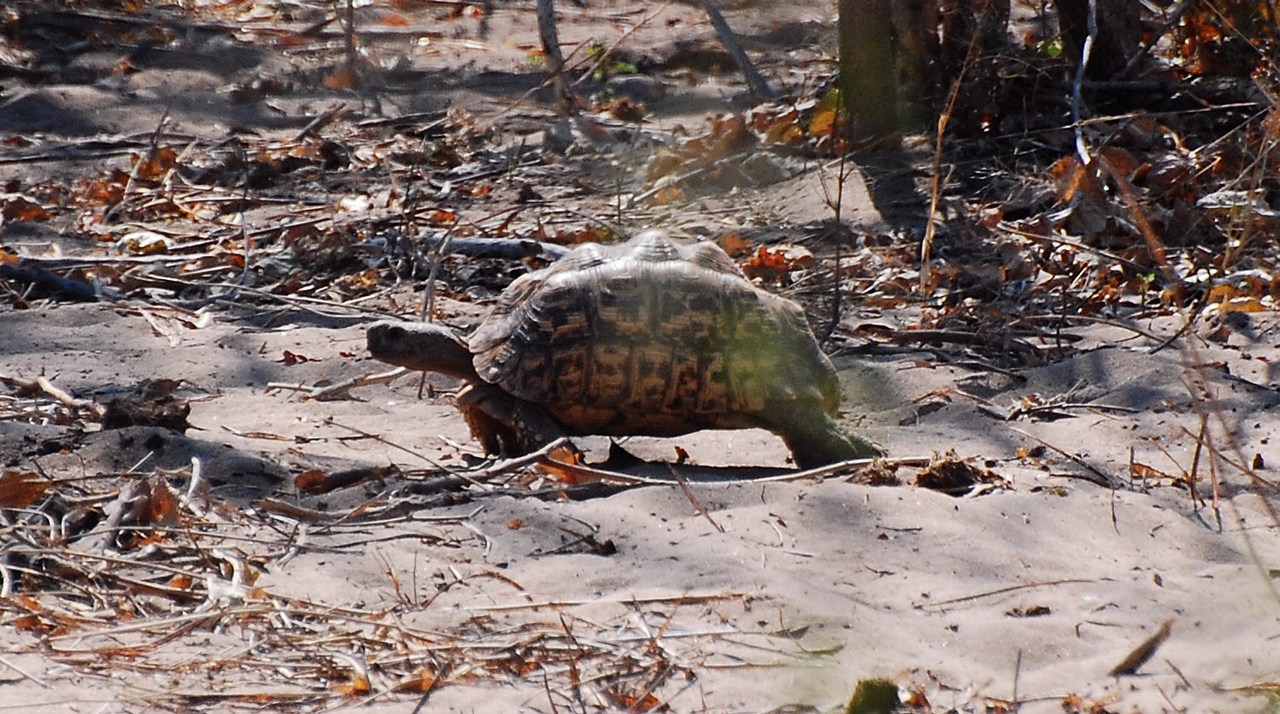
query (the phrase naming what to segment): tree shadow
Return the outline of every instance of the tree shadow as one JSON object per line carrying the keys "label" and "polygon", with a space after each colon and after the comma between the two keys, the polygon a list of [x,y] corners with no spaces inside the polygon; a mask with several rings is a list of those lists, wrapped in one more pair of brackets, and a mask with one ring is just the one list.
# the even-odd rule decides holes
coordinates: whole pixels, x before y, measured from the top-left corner
{"label": "tree shadow", "polygon": [[920,189],[918,182],[923,177],[918,156],[914,156],[901,147],[856,153],[854,159],[864,175],[868,192],[875,208],[887,228],[891,230],[916,230],[923,233],[928,219],[928,198]]}

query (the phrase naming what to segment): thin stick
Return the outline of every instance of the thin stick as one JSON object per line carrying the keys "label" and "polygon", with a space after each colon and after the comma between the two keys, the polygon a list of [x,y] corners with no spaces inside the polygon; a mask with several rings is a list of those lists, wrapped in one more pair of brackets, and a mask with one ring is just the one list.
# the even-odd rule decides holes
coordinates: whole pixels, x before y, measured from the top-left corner
{"label": "thin stick", "polygon": [[743,74],[750,91],[754,96],[768,100],[776,100],[781,96],[768,82],[758,70],[736,40],[736,36],[719,10],[706,0],[701,0],[698,4],[703,8],[715,30],[719,40]]}
{"label": "thin stick", "polygon": [[1097,481],[1093,479],[1088,480],[1106,488],[1115,489],[1116,485],[1114,481],[1110,476],[1099,469],[1088,463],[1078,456],[1070,453],[1028,432],[1011,426],[1011,430],[1030,438],[1076,463],[1098,477]]}
{"label": "thin stick", "polygon": [[1084,584],[1097,582],[1096,579],[1075,578],[1071,579],[1062,579],[1022,584],[1000,588],[979,593],[945,600],[913,604],[914,608],[923,610],[932,609],[938,609],[948,606],[1011,593],[1026,590],[1070,584]]}
{"label": "thin stick", "polygon": [[50,686],[48,682],[28,672],[14,664],[4,657],[0,657],[0,663],[16,672],[29,680],[34,682],[42,687],[47,688]]}
{"label": "thin stick", "polygon": [[975,32],[971,38],[960,73],[953,79],[946,101],[937,121],[935,141],[931,170],[930,204],[926,218],[925,234],[922,241],[920,251],[920,277],[919,290],[922,295],[927,291],[931,275],[929,264],[931,252],[937,229],[937,214],[942,192],[955,167],[949,167],[946,180],[941,178],[941,165],[945,133],[958,99],[958,95],[964,78],[976,54],[979,33]]}
{"label": "thin stick", "polygon": [[1087,27],[1087,34],[1081,50],[1081,56],[1077,66],[1072,88],[1071,109],[1077,154],[1083,166],[1089,166],[1093,160],[1083,135],[1081,90],[1085,72],[1089,62],[1092,48],[1098,34],[1097,19],[1097,0],[1088,0]]}
{"label": "thin stick", "polygon": [[668,468],[678,483],[683,493],[693,506],[696,512],[709,522],[717,532],[724,533],[724,529],[713,519],[705,507],[692,491],[682,473],[676,468],[669,464]]}

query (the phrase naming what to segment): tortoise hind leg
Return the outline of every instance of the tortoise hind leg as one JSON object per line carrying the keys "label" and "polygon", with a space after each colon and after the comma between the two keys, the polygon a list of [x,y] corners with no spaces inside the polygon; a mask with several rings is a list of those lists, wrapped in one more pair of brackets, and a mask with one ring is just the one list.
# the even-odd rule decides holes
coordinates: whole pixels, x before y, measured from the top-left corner
{"label": "tortoise hind leg", "polygon": [[793,407],[788,411],[783,413],[774,428],[783,439],[790,451],[797,466],[803,469],[815,468],[847,460],[869,458],[882,455],[882,451],[872,443],[858,436],[841,432],[836,423],[817,408],[808,409]]}

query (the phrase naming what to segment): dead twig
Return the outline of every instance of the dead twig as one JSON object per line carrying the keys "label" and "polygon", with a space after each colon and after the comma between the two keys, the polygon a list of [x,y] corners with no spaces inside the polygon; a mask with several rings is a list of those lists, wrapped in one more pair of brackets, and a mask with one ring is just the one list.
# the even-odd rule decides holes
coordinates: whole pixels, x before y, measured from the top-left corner
{"label": "dead twig", "polygon": [[980,33],[974,33],[970,40],[961,68],[953,80],[937,122],[934,151],[932,159],[930,179],[930,201],[924,235],[920,249],[920,275],[919,290],[921,294],[927,294],[932,273],[930,265],[932,249],[940,218],[937,213],[941,200],[943,190],[950,178],[953,167],[948,169],[947,176],[943,179],[941,167],[946,130],[955,108],[964,79],[976,56]]}
{"label": "dead twig", "polygon": [[1118,677],[1136,674],[1139,668],[1149,660],[1169,637],[1171,633],[1174,620],[1170,619],[1164,622],[1155,633],[1136,648],[1108,673],[1109,676]]}
{"label": "dead twig", "polygon": [[321,386],[309,386],[301,384],[270,382],[266,385],[266,390],[286,390],[300,392],[304,398],[319,401],[330,401],[353,398],[350,394],[351,390],[356,388],[391,383],[410,372],[407,368],[398,367],[388,371],[375,374],[364,374],[334,383]]}
{"label": "dead twig", "polygon": [[921,602],[913,603],[913,607],[920,610],[940,610],[952,605],[1005,595],[1019,591],[1072,584],[1085,584],[1097,582],[1093,579],[1073,578],[1075,579],[1061,579],[1028,583],[1000,588],[971,595],[958,597],[939,601]]}
{"label": "dead twig", "polygon": [[668,469],[678,484],[682,492],[694,508],[696,512],[709,522],[717,532],[724,533],[724,529],[715,521],[705,507],[692,491],[689,486],[688,482],[675,466],[668,464]]}
{"label": "dead twig", "polygon": [[750,91],[753,96],[771,101],[779,98],[781,94],[772,88],[739,44],[731,27],[716,7],[706,0],[701,0],[698,4],[708,16],[720,42],[742,73]]}
{"label": "dead twig", "polygon": [[1010,426],[1011,430],[1033,440],[1065,457],[1074,462],[1096,477],[1085,479],[1104,487],[1113,490],[1122,487],[1123,483],[1118,483],[1109,475],[1078,456],[1070,453],[1026,431]]}

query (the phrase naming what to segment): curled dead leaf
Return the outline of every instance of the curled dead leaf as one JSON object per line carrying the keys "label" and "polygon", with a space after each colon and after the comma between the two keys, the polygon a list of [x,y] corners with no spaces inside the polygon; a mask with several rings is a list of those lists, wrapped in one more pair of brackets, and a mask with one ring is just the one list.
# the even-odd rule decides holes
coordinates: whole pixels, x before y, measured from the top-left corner
{"label": "curled dead leaf", "polygon": [[322,84],[327,88],[332,89],[352,89],[358,87],[360,83],[358,74],[352,65],[348,64],[344,64],[332,72],[325,75],[322,80]]}
{"label": "curled dead leaf", "polygon": [[779,245],[777,246],[762,246],[742,264],[743,271],[749,278],[762,280],[768,282],[780,282],[787,278],[793,271],[811,267],[817,262],[812,253],[805,247],[793,245]]}
{"label": "curled dead leaf", "polygon": [[178,154],[176,150],[168,146],[157,146],[144,160],[140,157],[135,158],[135,169],[134,174],[136,179],[149,182],[157,182],[176,166]]}
{"label": "curled dead leaf", "polygon": [[10,194],[0,195],[0,216],[7,220],[28,222],[33,221],[47,221],[50,217],[48,211],[35,200],[24,195],[23,194]]}
{"label": "curled dead leaf", "polygon": [[738,257],[750,252],[752,248],[752,242],[735,231],[730,231],[721,235],[716,242],[727,253],[732,257]]}

